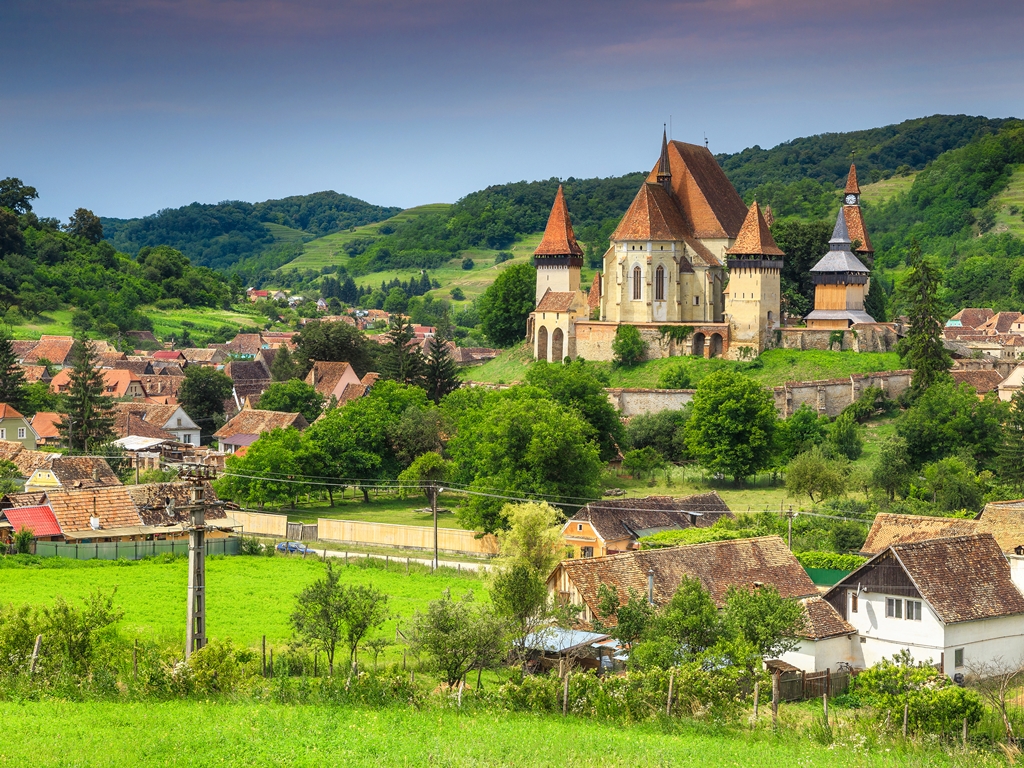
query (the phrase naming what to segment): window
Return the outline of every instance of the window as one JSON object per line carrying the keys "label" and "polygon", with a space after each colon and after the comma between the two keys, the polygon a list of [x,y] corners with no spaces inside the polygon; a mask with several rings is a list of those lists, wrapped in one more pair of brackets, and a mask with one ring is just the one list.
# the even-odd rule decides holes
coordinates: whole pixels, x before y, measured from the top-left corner
{"label": "window", "polygon": [[26,436],[26,429],[24,428],[18,428],[18,438],[23,440]]}
{"label": "window", "polygon": [[895,598],[886,598],[886,617],[902,619],[903,615],[903,600]]}
{"label": "window", "polygon": [[954,650],[954,665],[956,668],[960,668],[964,667],[964,648],[959,648]]}
{"label": "window", "polygon": [[700,303],[700,297],[696,295],[693,297],[694,301],[693,302],[694,306],[698,306]]}
{"label": "window", "polygon": [[179,428],[182,424],[182,422],[181,418],[177,418],[177,425]]}
{"label": "window", "polygon": [[589,547],[581,547],[581,557],[586,558],[593,558],[594,554],[593,551],[593,547],[587,546]]}
{"label": "window", "polygon": [[184,443],[187,444],[191,444],[191,434],[185,432],[184,437]]}
{"label": "window", "polygon": [[578,532],[583,530],[583,524],[578,524],[577,527]]}
{"label": "window", "polygon": [[665,301],[665,271],[663,266],[659,265],[656,271],[655,286],[655,301]]}
{"label": "window", "polygon": [[850,592],[850,605],[852,614],[858,612],[858,592]]}
{"label": "window", "polygon": [[922,601],[906,600],[906,619],[920,621],[922,620]]}
{"label": "window", "polygon": [[6,440],[6,429],[0,428],[0,440]]}
{"label": "window", "polygon": [[642,286],[641,282],[642,278],[642,272],[640,266],[634,266],[632,274],[632,280],[633,284],[632,291],[632,300],[640,300],[642,297]]}

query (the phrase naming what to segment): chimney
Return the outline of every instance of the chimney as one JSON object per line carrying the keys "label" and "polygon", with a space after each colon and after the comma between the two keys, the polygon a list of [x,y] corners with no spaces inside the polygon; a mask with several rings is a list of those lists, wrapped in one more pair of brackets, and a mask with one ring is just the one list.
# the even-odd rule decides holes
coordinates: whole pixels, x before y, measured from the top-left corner
{"label": "chimney", "polygon": [[650,605],[654,606],[654,573],[653,569],[649,569],[648,574],[648,601]]}
{"label": "chimney", "polygon": [[98,466],[93,465],[92,474],[92,480],[95,482],[99,482],[99,473]]}

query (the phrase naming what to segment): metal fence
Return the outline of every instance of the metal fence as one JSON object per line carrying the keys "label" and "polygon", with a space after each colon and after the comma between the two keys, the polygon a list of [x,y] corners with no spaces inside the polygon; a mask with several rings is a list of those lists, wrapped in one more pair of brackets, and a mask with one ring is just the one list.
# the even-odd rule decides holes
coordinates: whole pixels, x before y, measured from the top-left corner
{"label": "metal fence", "polygon": [[[146,557],[164,554],[181,555],[188,555],[189,542],[186,538],[178,540],[169,540],[87,543],[69,543],[36,541],[35,546],[35,554],[42,557],[63,557],[71,559],[84,560],[98,559],[105,560],[137,560]],[[240,551],[240,537],[231,536],[224,538],[207,538],[206,543],[206,555],[238,555]]]}

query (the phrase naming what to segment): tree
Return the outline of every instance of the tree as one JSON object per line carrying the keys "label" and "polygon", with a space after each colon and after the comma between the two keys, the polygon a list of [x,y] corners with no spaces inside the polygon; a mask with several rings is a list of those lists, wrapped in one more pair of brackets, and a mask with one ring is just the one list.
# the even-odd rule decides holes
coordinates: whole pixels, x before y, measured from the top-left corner
{"label": "tree", "polygon": [[616,587],[603,583],[598,588],[598,611],[603,619],[615,618],[616,622],[613,627],[607,627],[601,619],[595,618],[593,624],[596,631],[605,631],[630,647],[640,641],[647,631],[656,614],[655,609],[646,595],[642,596],[631,587],[628,591],[628,601],[622,605]]}
{"label": "tree", "polygon": [[100,640],[99,633],[119,621],[123,616],[123,610],[114,607],[113,600],[116,593],[116,588],[106,595],[98,589],[83,599],[84,607],[80,609],[69,603],[61,596],[56,597],[53,606],[42,608],[42,633],[47,639],[56,655],[63,656],[65,670],[73,674],[87,675],[94,656],[94,651]]}
{"label": "tree", "polygon": [[419,386],[424,380],[424,360],[419,347],[416,342],[412,324],[398,315],[392,315],[389,322],[389,329],[386,335],[387,341],[381,348],[379,366],[382,377],[399,383]]}
{"label": "tree", "polygon": [[626,452],[623,457],[622,467],[633,479],[641,479],[646,475],[652,475],[656,471],[668,466],[665,457],[652,447],[648,446],[640,449],[634,449]]}
{"label": "tree", "polygon": [[99,365],[99,359],[86,338],[79,336],[74,341],[71,352],[72,367],[69,376],[69,388],[61,403],[62,416],[57,426],[63,445],[73,452],[88,452],[114,439],[113,427],[112,402],[105,394],[105,384]]}
{"label": "tree", "polygon": [[632,325],[620,325],[617,330],[612,345],[612,350],[614,354],[613,365],[624,367],[632,367],[642,361],[646,351],[646,342],[644,342],[638,329]]}
{"label": "tree", "polygon": [[256,505],[261,508],[266,504],[280,505],[290,501],[293,507],[298,496],[309,491],[311,486],[302,481],[303,476],[310,474],[312,459],[297,430],[293,428],[284,429],[278,428],[262,435],[249,447],[244,456],[228,456],[226,460],[226,472],[217,482],[218,493],[239,502]]}
{"label": "tree", "polygon": [[224,401],[231,397],[234,387],[232,380],[221,371],[206,366],[190,366],[185,369],[185,376],[179,391],[178,398],[180,405],[193,421],[200,426],[203,442],[209,442],[209,438],[223,422],[225,412]]}
{"label": "tree", "polygon": [[[13,212],[0,207],[0,256],[23,253],[25,239],[20,227],[18,218]],[[15,295],[8,287],[0,284],[0,303],[5,309],[14,303]]]}
{"label": "tree", "polygon": [[1008,415],[1002,429],[1002,441],[998,450],[997,463],[1000,478],[1014,487],[1019,491],[1024,490],[1024,389],[1019,389],[1011,398]]}
{"label": "tree", "polygon": [[494,496],[531,497],[563,499],[570,505],[582,498],[595,498],[602,465],[589,426],[578,413],[551,400],[535,387],[518,387],[490,394],[481,401],[482,408],[467,411],[458,423],[457,432],[447,446],[456,469],[454,479],[468,485],[471,491],[486,495],[473,495],[458,512],[461,523],[478,531],[491,532],[506,527],[507,521],[502,513],[504,501]]}
{"label": "tree", "polygon": [[899,287],[899,298],[906,313],[910,318],[910,327],[907,334],[896,346],[904,365],[914,370],[911,388],[911,396],[918,396],[940,379],[945,377],[952,364],[951,358],[943,343],[942,331],[945,313],[939,295],[941,284],[941,274],[937,267],[922,255],[919,243],[913,239],[907,261],[912,268]]}
{"label": "tree", "polygon": [[433,503],[433,495],[447,480],[451,472],[451,462],[447,461],[438,452],[430,451],[416,457],[408,467],[398,477],[398,481],[401,486],[419,486],[426,495],[428,502]]}
{"label": "tree", "polygon": [[511,346],[525,338],[527,317],[534,309],[536,302],[536,270],[531,264],[517,264],[505,269],[485,291],[478,302],[482,329],[491,341],[501,347]]}
{"label": "tree", "polygon": [[788,493],[792,496],[807,494],[813,504],[817,495],[820,500],[845,494],[848,486],[850,467],[845,457],[835,458],[828,457],[818,445],[796,457],[786,467],[786,485]]}
{"label": "tree", "polygon": [[291,622],[296,631],[308,642],[323,650],[328,658],[329,674],[333,676],[336,647],[343,640],[345,627],[345,596],[344,588],[340,583],[340,576],[334,569],[332,562],[328,559],[324,576],[305,587],[297,596],[295,609],[291,616]]}
{"label": "tree", "polygon": [[836,452],[854,462],[861,454],[863,450],[863,441],[860,436],[858,428],[852,414],[845,412],[839,415],[829,428],[829,442]]}
{"label": "tree", "polygon": [[21,485],[18,481],[22,475],[17,465],[8,460],[0,460],[0,497],[21,491]]}
{"label": "tree", "polygon": [[984,490],[974,470],[973,463],[956,456],[951,456],[923,466],[924,486],[927,493],[931,495],[931,500],[941,512],[952,512],[963,510],[978,512],[982,508]]}
{"label": "tree", "polygon": [[350,662],[356,662],[359,644],[369,631],[379,627],[391,617],[388,608],[389,596],[372,585],[355,584],[342,588],[342,619],[344,631],[344,638],[350,654]]}
{"label": "tree", "polygon": [[1008,660],[1002,657],[997,657],[989,661],[970,660],[967,665],[969,673],[969,682],[1001,717],[1005,737],[1008,743],[1014,743],[1015,736],[1009,711],[1010,694],[1017,689],[1024,678],[1024,659]]}
{"label": "tree", "polygon": [[348,362],[360,378],[373,368],[375,360],[375,354],[364,334],[354,327],[344,322],[313,321],[305,325],[295,338],[298,348],[295,356],[301,368],[297,377],[304,377],[311,367],[313,361],[325,361]]}
{"label": "tree", "polygon": [[913,470],[906,439],[894,435],[883,440],[879,448],[878,459],[872,470],[871,480],[874,485],[886,492],[891,501],[898,494],[905,497],[907,487],[913,475]]}
{"label": "tree", "polygon": [[295,360],[287,346],[281,346],[276,352],[272,361],[270,371],[273,381],[278,382],[283,382],[293,379],[297,379],[301,371],[301,367]]}
{"label": "tree", "polygon": [[454,359],[447,335],[437,334],[432,339],[429,352],[424,363],[423,385],[430,399],[437,405],[448,394],[462,386],[457,364]]}
{"label": "tree", "polygon": [[499,565],[523,564],[545,579],[562,558],[564,548],[561,537],[562,515],[556,508],[545,502],[526,502],[515,504],[506,504],[500,514],[508,523],[508,528],[498,533],[499,550],[500,554]]}
{"label": "tree", "polygon": [[0,181],[0,208],[6,208],[17,214],[26,214],[32,211],[31,201],[39,197],[36,188],[24,185],[20,179],[13,177],[8,177]]}
{"label": "tree", "polygon": [[0,333],[0,403],[6,403],[20,412],[24,406],[26,397],[24,372],[18,363],[10,338],[4,333]]}
{"label": "tree", "polygon": [[778,421],[776,434],[777,440],[777,452],[782,464],[787,463],[796,456],[824,442],[828,436],[828,421],[826,417],[820,416],[805,403],[795,412],[786,419]]}
{"label": "tree", "polygon": [[449,687],[455,687],[471,669],[489,667],[501,654],[505,632],[499,619],[485,606],[476,606],[472,591],[467,592],[460,600],[454,600],[449,590],[445,590],[442,598],[431,602],[425,615],[419,612],[414,616],[410,637],[412,647],[416,652],[426,655],[429,665]]}
{"label": "tree", "polygon": [[526,377],[527,382],[546,391],[552,399],[564,406],[575,409],[592,428],[592,437],[599,446],[601,459],[608,462],[618,454],[617,444],[623,440],[622,424],[618,413],[608,399],[606,389],[607,381],[602,379],[585,362],[578,360],[568,364],[537,362],[529,367]]}
{"label": "tree", "polygon": [[526,639],[549,623],[551,614],[545,578],[525,562],[517,561],[509,565],[498,568],[493,574],[490,587],[491,600],[497,615],[504,619],[510,628],[514,653],[521,663],[525,662],[527,654]]}
{"label": "tree", "polygon": [[408,306],[408,298],[405,292],[400,287],[395,287],[389,291],[383,303],[382,308],[385,311],[392,314],[404,314]]}
{"label": "tree", "polygon": [[671,461],[684,461],[687,457],[685,438],[685,426],[692,412],[688,404],[679,410],[667,410],[633,416],[625,428],[625,445],[631,448],[638,449],[650,447]]}
{"label": "tree", "polygon": [[724,634],[721,616],[711,596],[698,579],[684,576],[672,598],[650,621],[643,635],[642,641],[633,648],[630,657],[631,668],[669,668],[699,655],[715,645]]}
{"label": "tree", "polygon": [[915,466],[963,451],[968,451],[978,463],[983,465],[996,455],[1000,441],[1000,426],[1005,417],[1006,405],[991,395],[979,399],[974,389],[966,384],[958,386],[950,379],[937,382],[922,393],[910,408],[896,420],[896,433],[906,440],[909,456]]}
{"label": "tree", "polygon": [[71,235],[82,238],[93,244],[99,243],[103,238],[103,228],[99,217],[89,210],[84,208],[77,208],[70,218],[68,224],[63,228]]}
{"label": "tree", "polygon": [[291,413],[300,413],[311,425],[321,413],[324,405],[324,396],[312,386],[296,379],[272,383],[261,395],[257,405],[259,409]]}
{"label": "tree", "polygon": [[756,382],[739,374],[722,370],[705,377],[698,386],[692,402],[692,414],[686,426],[687,448],[700,464],[711,472],[729,474],[739,482],[765,468],[770,464],[777,417],[772,395]]}
{"label": "tree", "polygon": [[730,587],[726,595],[725,622],[736,633],[752,645],[763,658],[776,658],[800,645],[798,633],[804,627],[805,619],[802,605],[797,601],[783,599],[774,586],[765,585],[749,590],[735,586]]}

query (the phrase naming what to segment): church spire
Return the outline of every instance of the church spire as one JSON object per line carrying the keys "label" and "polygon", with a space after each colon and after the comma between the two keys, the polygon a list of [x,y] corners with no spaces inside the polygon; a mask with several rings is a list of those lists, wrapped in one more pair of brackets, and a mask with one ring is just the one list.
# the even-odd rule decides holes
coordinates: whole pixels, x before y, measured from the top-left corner
{"label": "church spire", "polygon": [[859,187],[855,163],[851,164],[844,192],[846,194],[851,194],[860,195],[861,191]]}
{"label": "church spire", "polygon": [[829,247],[831,251],[848,251],[851,243],[843,210],[840,208],[837,218],[833,233],[829,243]]}
{"label": "church spire", "polygon": [[559,185],[542,240],[533,254],[540,257],[578,257],[582,260],[583,250],[576,240],[572,226],[567,205],[564,198],[562,185]]}
{"label": "church spire", "polygon": [[663,140],[657,175],[657,182],[669,188],[671,184],[671,172],[667,149],[667,133],[663,125]]}
{"label": "church spire", "polygon": [[750,207],[740,231],[732,247],[725,252],[730,256],[742,256],[751,257],[755,256],[780,258],[784,256],[783,250],[779,249],[770,232],[769,226],[761,212],[756,199]]}

